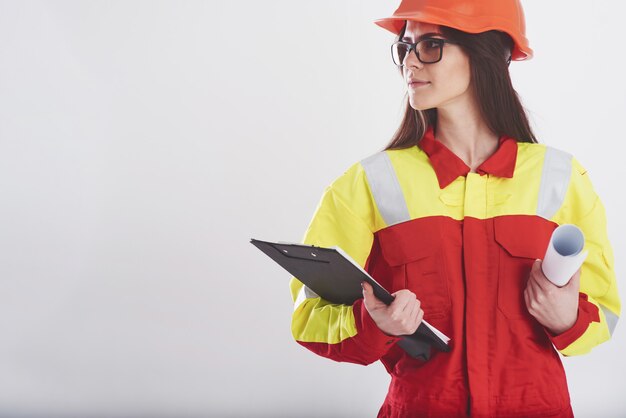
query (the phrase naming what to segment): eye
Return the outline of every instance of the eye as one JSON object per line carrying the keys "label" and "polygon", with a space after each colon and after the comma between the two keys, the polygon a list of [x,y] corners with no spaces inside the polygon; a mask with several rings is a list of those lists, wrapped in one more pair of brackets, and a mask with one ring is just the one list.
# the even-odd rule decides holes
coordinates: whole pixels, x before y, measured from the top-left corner
{"label": "eye", "polygon": [[427,48],[436,49],[440,48],[442,41],[437,39],[428,39],[424,41],[424,47]]}

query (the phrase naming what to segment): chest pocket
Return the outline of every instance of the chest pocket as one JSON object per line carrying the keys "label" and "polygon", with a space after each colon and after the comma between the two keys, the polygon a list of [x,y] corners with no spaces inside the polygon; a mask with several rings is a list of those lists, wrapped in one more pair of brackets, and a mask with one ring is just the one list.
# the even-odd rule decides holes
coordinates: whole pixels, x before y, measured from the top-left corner
{"label": "chest pocket", "polygon": [[509,320],[524,319],[532,319],[525,302],[524,293],[533,263],[537,259],[543,259],[552,233],[557,225],[541,217],[525,215],[494,217],[494,225],[495,239],[499,245],[498,264],[498,308]]}
{"label": "chest pocket", "polygon": [[386,262],[390,267],[392,278],[392,293],[402,289],[407,289],[412,291],[420,302],[426,319],[445,317],[450,313],[451,302],[446,271],[446,264],[442,247],[442,226],[439,218],[421,218],[394,225],[378,232],[381,247],[381,251]]}

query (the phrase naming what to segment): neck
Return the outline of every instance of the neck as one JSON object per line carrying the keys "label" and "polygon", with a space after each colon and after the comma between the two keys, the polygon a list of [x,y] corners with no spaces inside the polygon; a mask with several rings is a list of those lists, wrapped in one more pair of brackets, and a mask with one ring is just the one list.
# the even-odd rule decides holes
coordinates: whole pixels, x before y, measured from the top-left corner
{"label": "neck", "polygon": [[499,143],[499,137],[489,129],[477,110],[476,106],[457,106],[453,107],[438,108],[437,125],[435,138],[443,144],[466,163],[470,168],[471,172],[475,172],[477,168],[490,156],[498,149]]}

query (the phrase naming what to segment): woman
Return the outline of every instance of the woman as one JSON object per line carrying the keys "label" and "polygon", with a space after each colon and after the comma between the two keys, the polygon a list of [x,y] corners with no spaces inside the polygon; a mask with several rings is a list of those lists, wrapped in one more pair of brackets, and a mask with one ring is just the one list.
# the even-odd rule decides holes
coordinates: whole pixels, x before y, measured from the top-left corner
{"label": "woman", "polygon": [[[537,143],[507,72],[510,61],[533,57],[525,36],[523,12],[518,0],[404,0],[393,16],[375,23],[399,35],[392,47],[392,57],[408,86],[408,102],[403,122],[386,150],[356,163],[326,189],[303,240],[305,244],[343,249],[396,297],[389,307],[375,297],[369,284],[363,283],[363,297],[350,306],[329,304],[292,277],[291,289],[295,304],[291,329],[296,341],[311,351],[334,360],[367,365],[380,359],[391,376],[390,388],[378,417],[545,417],[573,417],[564,371],[559,357],[582,354],[610,338],[620,311],[611,247],[607,237],[604,209],[583,166],[569,154]],[[585,234],[588,256],[580,270],[561,289],[547,280],[540,265],[553,230],[561,224],[576,224]],[[451,338],[449,353],[433,351],[429,360],[411,357],[396,344],[401,336],[414,333],[423,318]]]}

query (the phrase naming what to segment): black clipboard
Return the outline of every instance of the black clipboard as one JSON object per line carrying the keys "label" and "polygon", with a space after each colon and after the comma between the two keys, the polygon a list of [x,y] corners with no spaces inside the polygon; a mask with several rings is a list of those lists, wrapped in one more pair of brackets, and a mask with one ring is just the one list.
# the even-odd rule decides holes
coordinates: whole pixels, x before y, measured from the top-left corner
{"label": "black clipboard", "polygon": [[[361,282],[366,281],[372,285],[375,296],[388,305],[393,302],[394,297],[354,261],[351,257],[338,247],[329,248],[299,244],[263,241],[252,238],[250,242],[321,297],[332,303],[351,305],[358,299],[362,298]],[[424,320],[413,335],[404,336],[397,344],[414,358],[430,359],[431,346],[443,352],[450,352],[449,338]]]}

